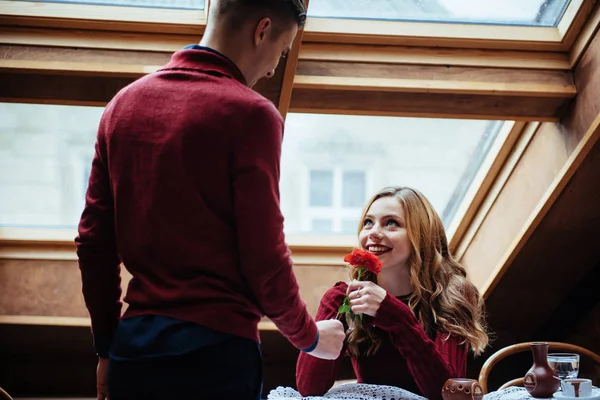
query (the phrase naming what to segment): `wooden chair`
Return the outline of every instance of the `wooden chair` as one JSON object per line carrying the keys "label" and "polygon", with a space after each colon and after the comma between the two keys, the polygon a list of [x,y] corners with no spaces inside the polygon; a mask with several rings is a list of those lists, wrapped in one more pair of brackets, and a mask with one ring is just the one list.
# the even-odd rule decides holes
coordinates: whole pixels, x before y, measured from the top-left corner
{"label": "wooden chair", "polygon": [[0,400],[13,400],[13,398],[5,391],[0,387]]}
{"label": "wooden chair", "polygon": [[[499,361],[508,356],[517,353],[531,351],[530,344],[534,342],[526,342],[508,346],[497,351],[489,357],[482,367],[478,380],[483,390],[484,394],[488,393],[487,382],[491,370]],[[585,348],[571,344],[559,342],[547,342],[549,345],[549,352],[562,352],[577,353],[583,356],[585,355],[600,365],[600,355],[597,354]],[[498,389],[503,389],[512,386],[523,386],[524,376],[507,382]]]}

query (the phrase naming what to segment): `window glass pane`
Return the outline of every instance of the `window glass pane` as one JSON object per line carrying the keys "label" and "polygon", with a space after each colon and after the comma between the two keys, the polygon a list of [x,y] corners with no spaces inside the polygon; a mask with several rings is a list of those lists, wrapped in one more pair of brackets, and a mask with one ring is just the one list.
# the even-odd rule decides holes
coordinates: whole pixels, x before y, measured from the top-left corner
{"label": "window glass pane", "polygon": [[342,221],[341,233],[350,235],[354,235],[357,233],[358,229],[358,217],[355,219],[346,219]]}
{"label": "window glass pane", "polygon": [[9,226],[50,227],[73,227],[77,225],[83,208],[98,124],[103,111],[103,107],[86,107],[0,103],[0,185],[0,225]]}
{"label": "window glass pane", "polygon": [[52,3],[59,3],[82,4],[94,5],[117,6],[125,6],[149,8],[187,9],[196,10],[203,10],[205,6],[205,0],[46,0],[43,2]]}
{"label": "window glass pane", "polygon": [[353,171],[354,172],[344,172],[342,184],[343,189],[342,206],[345,207],[363,207],[365,200],[365,192],[366,186],[365,177],[365,173],[361,171],[357,172]]}
{"label": "window glass pane", "polygon": [[548,26],[557,26],[570,0],[425,0],[311,0],[308,12],[309,16],[360,19],[373,19],[407,21],[442,22],[473,23]]}
{"label": "window glass pane", "polygon": [[310,172],[310,205],[314,207],[328,207],[332,205],[333,183],[333,175],[332,171],[314,170]]}
{"label": "window glass pane", "polygon": [[314,219],[312,222],[312,232],[317,233],[321,233],[325,234],[333,232],[332,231],[332,222],[331,220],[323,219]]}
{"label": "window glass pane", "polygon": [[[346,220],[357,220],[368,198],[386,186],[409,186],[420,190],[430,200],[447,228],[496,139],[503,122],[493,121],[413,118],[289,113],[286,120],[286,134],[283,142],[281,176],[281,204],[285,220],[286,234],[310,233],[311,219],[324,217],[333,219],[335,230],[355,234],[357,223],[346,224]],[[334,171],[332,186],[331,175],[327,175],[327,188],[333,187],[333,193],[327,192],[328,201],[318,203],[328,208],[314,209],[313,193],[316,179],[310,174],[310,184],[301,182],[306,175],[301,171],[317,170],[322,171]]]}
{"label": "window glass pane", "polygon": [[[281,164],[281,205],[285,220],[286,233],[312,233],[315,226],[321,231],[354,233],[361,210],[367,198],[383,187],[391,185],[406,185],[419,189],[429,198],[447,226],[454,216],[480,167],[495,142],[501,122],[462,120],[304,114],[290,113],[287,117]],[[75,227],[81,215],[97,129],[103,107],[93,107],[0,103],[0,225],[34,227]]]}

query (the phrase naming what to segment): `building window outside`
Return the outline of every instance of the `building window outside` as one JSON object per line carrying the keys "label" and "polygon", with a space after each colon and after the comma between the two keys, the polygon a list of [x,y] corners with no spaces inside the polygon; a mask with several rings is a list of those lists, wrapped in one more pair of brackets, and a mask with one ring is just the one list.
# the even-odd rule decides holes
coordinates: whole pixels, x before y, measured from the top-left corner
{"label": "building window outside", "polygon": [[310,173],[310,207],[333,207],[333,172],[325,170],[312,170]]}
{"label": "building window outside", "polygon": [[351,234],[355,232],[362,208],[364,207],[366,195],[366,171],[346,171],[339,168],[328,170],[310,170],[309,175],[309,202],[305,218],[310,221],[310,231],[316,233],[330,233]]}
{"label": "building window outside", "polygon": [[495,158],[508,130],[500,128],[512,126],[512,122],[496,121],[370,116],[288,113],[282,151],[280,189],[286,234],[341,234],[356,235],[362,210],[369,198],[384,187],[395,186],[408,186],[421,191],[431,202],[448,229],[460,215],[465,201],[470,201],[471,188],[490,163],[484,160]]}

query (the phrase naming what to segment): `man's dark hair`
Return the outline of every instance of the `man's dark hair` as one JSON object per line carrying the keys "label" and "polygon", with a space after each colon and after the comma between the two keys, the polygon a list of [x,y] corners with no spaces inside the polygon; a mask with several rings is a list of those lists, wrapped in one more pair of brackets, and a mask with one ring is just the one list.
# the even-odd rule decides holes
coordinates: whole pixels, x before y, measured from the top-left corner
{"label": "man's dark hair", "polygon": [[213,2],[216,12],[220,18],[224,18],[229,27],[234,28],[242,25],[250,19],[254,19],[268,17],[273,21],[274,26],[278,32],[283,31],[282,27],[292,23],[297,23],[298,28],[302,28],[306,21],[306,7],[303,0],[217,0]]}

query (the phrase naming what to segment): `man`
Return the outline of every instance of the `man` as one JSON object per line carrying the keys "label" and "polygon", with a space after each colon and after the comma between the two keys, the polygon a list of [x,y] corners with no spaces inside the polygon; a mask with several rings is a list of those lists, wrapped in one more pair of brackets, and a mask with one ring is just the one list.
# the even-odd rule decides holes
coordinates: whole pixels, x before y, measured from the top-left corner
{"label": "man", "polygon": [[[86,199],[76,242],[86,304],[91,316],[94,341],[99,357],[97,373],[98,399],[260,399],[262,372],[257,323],[266,314],[294,346],[317,357],[334,360],[340,353],[344,337],[342,323],[332,320],[314,323],[300,296],[284,237],[278,187],[283,121],[273,104],[249,88],[260,78],[272,76],[280,58],[289,52],[297,32],[306,19],[303,0],[219,0],[213,3],[203,41],[176,53],[164,68],[139,80],[120,91],[108,105],[101,119]],[[130,305],[120,320],[120,262],[133,276],[124,299]]]}

